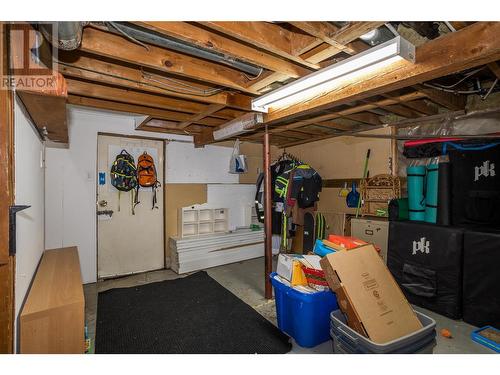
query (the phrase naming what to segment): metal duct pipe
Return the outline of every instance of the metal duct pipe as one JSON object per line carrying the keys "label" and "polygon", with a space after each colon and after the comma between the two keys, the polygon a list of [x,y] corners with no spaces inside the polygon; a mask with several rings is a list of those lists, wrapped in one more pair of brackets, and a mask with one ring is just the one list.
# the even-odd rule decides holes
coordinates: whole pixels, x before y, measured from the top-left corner
{"label": "metal duct pipe", "polygon": [[258,76],[262,73],[263,69],[239,60],[232,58],[220,53],[190,45],[173,38],[168,37],[150,30],[144,29],[140,27],[126,23],[112,22],[107,22],[108,27],[136,41],[155,45],[212,61],[229,66],[254,76]]}
{"label": "metal duct pipe", "polygon": [[50,24],[44,23],[39,24],[39,29],[47,40],[54,46],[60,49],[69,51],[77,49],[80,45],[82,40],[84,22],[77,21],[73,22],[55,22]]}

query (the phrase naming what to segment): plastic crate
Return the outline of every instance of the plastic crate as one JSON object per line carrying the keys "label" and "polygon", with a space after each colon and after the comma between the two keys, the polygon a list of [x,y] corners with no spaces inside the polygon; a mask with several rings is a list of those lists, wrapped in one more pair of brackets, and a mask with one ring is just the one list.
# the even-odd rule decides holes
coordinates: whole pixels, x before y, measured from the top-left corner
{"label": "plastic crate", "polygon": [[344,316],[340,310],[336,310],[331,312],[331,335],[342,339],[346,346],[356,353],[370,353],[374,354],[391,353],[414,353],[428,345],[435,339],[436,334],[435,330],[436,322],[431,318],[415,310],[415,312],[423,327],[412,333],[395,340],[390,341],[382,344],[376,343],[356,332],[345,324],[345,320]]}
{"label": "plastic crate", "polygon": [[331,339],[330,334],[330,313],[338,308],[337,301],[335,294],[330,291],[311,293],[302,293],[282,283],[274,278],[277,273],[271,273],[270,278],[274,288],[277,319],[280,330],[294,338],[298,345],[309,348],[320,344]]}
{"label": "plastic crate", "polygon": [[[362,352],[353,348],[344,340],[340,337],[334,335],[331,330],[332,340],[332,346],[334,354],[373,354],[375,353]],[[385,353],[378,353],[381,354],[433,354],[434,348],[436,345],[436,341],[433,337],[428,343],[421,347],[414,347],[410,348],[406,351],[395,352]]]}
{"label": "plastic crate", "polygon": [[482,331],[487,329],[495,331],[496,333],[500,332],[499,330],[492,326],[487,326],[480,328],[472,332],[471,335],[472,340],[493,350],[498,353],[500,353],[500,343],[497,342],[489,339],[488,338],[481,335]]}

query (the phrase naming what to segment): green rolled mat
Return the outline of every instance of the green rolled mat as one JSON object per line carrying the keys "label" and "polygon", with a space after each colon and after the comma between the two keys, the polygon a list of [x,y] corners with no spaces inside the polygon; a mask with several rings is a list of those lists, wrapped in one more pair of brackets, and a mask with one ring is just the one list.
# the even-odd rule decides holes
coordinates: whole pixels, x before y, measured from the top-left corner
{"label": "green rolled mat", "polygon": [[439,177],[438,169],[439,167],[437,163],[435,164],[429,164],[427,167],[426,185],[425,206],[425,221],[431,223],[436,223],[437,219],[438,197],[438,175]]}
{"label": "green rolled mat", "polygon": [[417,221],[425,221],[425,204],[424,185],[426,173],[426,166],[408,166],[407,170],[408,198],[409,202],[409,216],[410,220]]}

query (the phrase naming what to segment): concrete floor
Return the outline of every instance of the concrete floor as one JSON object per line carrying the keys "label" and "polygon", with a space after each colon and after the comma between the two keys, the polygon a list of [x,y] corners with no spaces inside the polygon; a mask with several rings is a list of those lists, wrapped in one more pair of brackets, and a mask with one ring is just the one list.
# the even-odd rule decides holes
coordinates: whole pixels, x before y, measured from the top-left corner
{"label": "concrete floor", "polygon": [[[252,260],[216,267],[207,270],[209,275],[274,324],[277,325],[274,300],[267,300],[263,297],[264,293],[263,275],[264,271],[264,258],[258,258]],[[433,353],[469,354],[494,353],[493,351],[470,340],[470,333],[476,328],[462,321],[455,321],[422,308],[415,307],[415,309],[433,318],[437,323],[437,344]],[[85,310],[88,334],[92,341],[92,353],[95,334],[95,327],[97,308],[97,293],[108,289],[133,286],[166,280],[172,280],[186,275],[179,275],[170,270],[160,270],[85,285],[84,289],[86,306]],[[310,349],[302,348],[294,343],[291,353],[332,353],[331,342],[327,342]],[[454,338],[450,339],[444,338],[438,333],[442,328],[446,328],[452,332]]]}

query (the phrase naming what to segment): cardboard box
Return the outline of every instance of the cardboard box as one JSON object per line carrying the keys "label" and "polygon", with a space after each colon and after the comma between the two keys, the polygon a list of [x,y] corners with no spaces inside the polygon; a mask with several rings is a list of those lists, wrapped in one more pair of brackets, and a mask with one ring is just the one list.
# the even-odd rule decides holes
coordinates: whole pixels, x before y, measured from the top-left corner
{"label": "cardboard box", "polygon": [[342,311],[347,315],[348,325],[359,333],[369,338],[376,343],[384,343],[401,337],[420,329],[422,325],[386,266],[378,254],[374,246],[370,244],[348,251],[335,252],[324,257],[320,262],[330,287],[337,295],[337,300]]}

